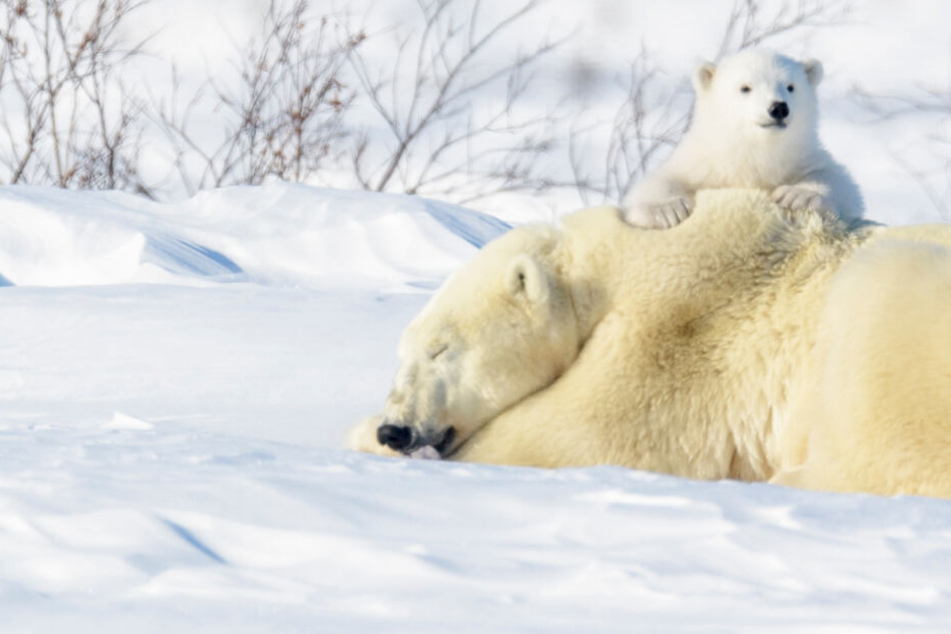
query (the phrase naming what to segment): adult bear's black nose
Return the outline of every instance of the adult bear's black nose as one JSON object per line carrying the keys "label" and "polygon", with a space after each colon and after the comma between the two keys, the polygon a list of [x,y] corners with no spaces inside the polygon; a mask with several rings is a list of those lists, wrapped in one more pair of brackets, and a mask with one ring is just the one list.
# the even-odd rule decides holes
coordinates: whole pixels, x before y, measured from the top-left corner
{"label": "adult bear's black nose", "polygon": [[384,424],[379,427],[377,431],[377,437],[380,444],[385,445],[396,451],[400,451],[406,448],[411,444],[413,435],[410,427],[390,424]]}
{"label": "adult bear's black nose", "polygon": [[768,115],[778,122],[782,122],[782,120],[789,116],[789,108],[786,102],[780,101],[772,103],[768,110]]}

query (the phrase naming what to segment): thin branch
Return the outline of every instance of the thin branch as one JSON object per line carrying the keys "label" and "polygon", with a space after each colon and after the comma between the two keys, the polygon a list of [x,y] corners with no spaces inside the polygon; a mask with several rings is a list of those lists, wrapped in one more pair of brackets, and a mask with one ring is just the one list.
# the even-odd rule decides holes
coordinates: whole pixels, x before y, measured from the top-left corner
{"label": "thin branch", "polygon": [[[385,72],[371,73],[369,59],[360,48],[350,51],[349,64],[358,80],[360,92],[390,134],[388,138],[363,133],[351,156],[357,184],[378,191],[393,190],[471,200],[492,196],[521,178],[523,190],[534,190],[543,179],[538,162],[513,158],[527,155],[529,146],[542,155],[554,146],[553,112],[538,115],[523,106],[531,100],[532,76],[528,71],[541,65],[564,41],[542,41],[505,63],[492,59],[488,52],[504,47],[503,39],[514,36],[516,26],[538,12],[541,2],[529,0],[502,15],[488,19],[481,0],[417,0],[421,21],[417,33],[398,36],[394,62]],[[504,89],[504,98],[487,97]],[[489,161],[497,162],[493,168],[481,166]],[[455,174],[455,185],[448,185]],[[544,138],[532,143],[534,137]]]}

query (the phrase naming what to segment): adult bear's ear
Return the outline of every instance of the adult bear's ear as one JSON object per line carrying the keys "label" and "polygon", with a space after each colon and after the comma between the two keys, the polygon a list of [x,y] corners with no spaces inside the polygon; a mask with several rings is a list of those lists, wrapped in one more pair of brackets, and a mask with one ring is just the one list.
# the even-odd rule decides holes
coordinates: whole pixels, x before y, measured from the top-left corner
{"label": "adult bear's ear", "polygon": [[809,83],[814,87],[820,83],[823,77],[823,67],[820,61],[815,59],[807,59],[802,62],[803,67],[807,76]]}
{"label": "adult bear's ear", "polygon": [[699,93],[708,89],[712,82],[716,69],[716,65],[710,62],[706,62],[701,64],[695,69],[693,77],[693,83],[695,91]]}
{"label": "adult bear's ear", "polygon": [[513,296],[521,296],[533,303],[542,303],[547,301],[551,292],[549,274],[533,256],[523,254],[516,257],[510,264],[506,272],[506,287]]}

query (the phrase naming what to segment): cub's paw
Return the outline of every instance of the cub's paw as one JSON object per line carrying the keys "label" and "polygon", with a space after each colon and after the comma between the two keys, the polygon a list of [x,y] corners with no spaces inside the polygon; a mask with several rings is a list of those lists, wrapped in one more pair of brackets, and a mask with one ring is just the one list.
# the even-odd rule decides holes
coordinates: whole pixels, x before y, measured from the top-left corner
{"label": "cub's paw", "polygon": [[687,197],[676,197],[655,203],[637,203],[624,210],[623,218],[628,224],[643,229],[665,229],[673,227],[683,222],[691,214],[694,205],[693,200]]}
{"label": "cub's paw", "polygon": [[375,415],[367,418],[362,421],[349,432],[347,440],[347,444],[348,448],[353,450],[377,455],[393,457],[399,457],[403,455],[391,449],[387,446],[380,443],[377,438],[377,430],[384,418],[382,415]]}
{"label": "cub's paw", "polygon": [[830,201],[823,193],[809,187],[798,185],[784,185],[775,189],[772,194],[773,201],[783,209],[795,215],[801,213],[835,213]]}

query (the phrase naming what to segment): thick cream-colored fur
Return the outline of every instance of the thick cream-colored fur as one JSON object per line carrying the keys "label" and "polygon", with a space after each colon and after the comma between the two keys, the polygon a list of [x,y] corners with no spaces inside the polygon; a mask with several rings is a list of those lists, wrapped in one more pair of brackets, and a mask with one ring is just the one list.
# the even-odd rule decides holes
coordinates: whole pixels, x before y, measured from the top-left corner
{"label": "thick cream-colored fur", "polygon": [[[423,444],[453,426],[458,431],[452,459],[548,467],[613,464],[691,477],[765,480],[820,489],[951,496],[951,316],[951,226],[849,231],[815,213],[789,218],[760,190],[713,190],[700,192],[693,217],[667,232],[642,231],[624,224],[615,208],[590,209],[566,218],[560,231],[528,227],[516,229],[486,248],[442,289],[401,341],[402,368],[383,417],[370,419],[354,430],[353,447],[382,453],[373,432],[383,421],[414,426]],[[512,285],[512,266],[522,256],[534,262],[534,282],[547,285],[530,298],[525,287]],[[475,364],[466,357],[491,351],[500,339],[511,354]],[[547,334],[537,317],[563,312]]]}
{"label": "thick cream-colored fur", "polygon": [[791,424],[784,435],[782,463],[786,470],[773,479],[780,484],[828,490],[951,496],[951,310],[951,248],[937,244],[884,239],[861,250],[835,275],[822,308],[817,337],[817,344]]}

